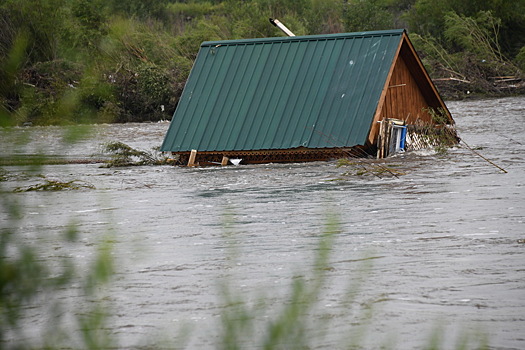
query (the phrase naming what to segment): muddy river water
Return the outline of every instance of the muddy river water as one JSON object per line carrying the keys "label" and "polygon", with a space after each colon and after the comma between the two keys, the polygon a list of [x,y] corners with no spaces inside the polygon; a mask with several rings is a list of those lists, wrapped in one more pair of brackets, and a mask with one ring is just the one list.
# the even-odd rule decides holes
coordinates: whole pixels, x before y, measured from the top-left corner
{"label": "muddy river water", "polygon": [[[276,164],[197,168],[154,166],[103,168],[98,164],[46,165],[41,171],[48,179],[81,180],[94,186],[92,190],[16,193],[24,208],[19,233],[42,250],[44,261],[67,255],[81,264],[94,256],[96,244],[109,235],[118,269],[106,298],[114,315],[108,327],[121,349],[128,349],[162,339],[173,347],[179,334],[188,334],[185,345],[190,349],[218,349],[219,324],[224,307],[219,291],[222,279],[228,275],[230,288],[250,304],[265,299],[266,309],[256,312],[259,324],[272,319],[286,301],[293,280],[312,271],[320,237],[334,214],[339,222],[320,297],[312,313],[309,332],[323,334],[310,341],[313,348],[337,349],[354,342],[364,349],[419,349],[429,344],[433,334],[440,333],[442,348],[453,348],[468,335],[472,345],[486,340],[490,349],[525,349],[525,118],[525,97],[449,102],[461,138],[488,159],[508,171],[504,173],[463,146],[440,155],[432,151],[410,152],[385,160],[385,165],[404,173],[398,177],[349,174],[352,167],[337,167],[335,161],[298,164]],[[20,155],[38,152],[73,158],[88,158],[99,152],[102,142],[119,141],[144,150],[160,145],[168,122],[147,124],[103,125],[93,127],[90,137],[71,145],[62,141],[60,127],[2,129],[2,153],[14,150],[15,139],[27,135],[27,142],[15,147]],[[35,177],[19,175],[29,171],[23,166],[8,166],[3,169],[18,176],[7,177],[4,188],[35,184]],[[79,227],[81,244],[70,250],[57,238],[74,221]],[[34,330],[50,322],[36,307],[28,321],[26,337],[34,336]],[[254,348],[265,326],[261,326],[243,348]],[[346,304],[349,290],[357,291]]]}

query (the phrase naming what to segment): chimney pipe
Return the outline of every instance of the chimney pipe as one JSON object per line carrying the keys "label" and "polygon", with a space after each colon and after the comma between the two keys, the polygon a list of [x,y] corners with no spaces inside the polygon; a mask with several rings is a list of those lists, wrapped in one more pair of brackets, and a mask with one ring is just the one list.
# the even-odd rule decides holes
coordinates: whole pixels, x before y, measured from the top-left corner
{"label": "chimney pipe", "polygon": [[270,18],[269,20],[273,25],[277,27],[287,35],[291,37],[295,36],[295,34],[289,30],[286,26],[279,21],[280,20]]}

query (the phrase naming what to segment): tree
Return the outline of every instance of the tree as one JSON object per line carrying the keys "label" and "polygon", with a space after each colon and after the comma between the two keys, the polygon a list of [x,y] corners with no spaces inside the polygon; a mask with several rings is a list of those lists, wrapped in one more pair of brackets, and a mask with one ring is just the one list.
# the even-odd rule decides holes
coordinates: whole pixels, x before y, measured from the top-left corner
{"label": "tree", "polygon": [[382,30],[391,29],[395,27],[394,22],[394,15],[388,8],[386,3],[381,0],[372,0],[368,1],[350,0],[346,6],[346,14],[345,19],[347,31],[359,31]]}

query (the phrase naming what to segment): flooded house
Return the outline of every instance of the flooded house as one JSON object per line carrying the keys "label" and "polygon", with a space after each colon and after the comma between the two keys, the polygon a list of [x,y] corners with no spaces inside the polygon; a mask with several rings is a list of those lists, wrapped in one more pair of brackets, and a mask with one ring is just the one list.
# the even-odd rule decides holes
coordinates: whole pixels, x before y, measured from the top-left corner
{"label": "flooded house", "polygon": [[424,125],[443,127],[454,123],[451,115],[430,78],[404,30],[380,31],[203,42],[160,150],[170,153],[182,164],[227,164],[228,160],[246,163],[295,162],[322,160],[353,156],[383,157],[407,147],[411,143],[410,133]]}

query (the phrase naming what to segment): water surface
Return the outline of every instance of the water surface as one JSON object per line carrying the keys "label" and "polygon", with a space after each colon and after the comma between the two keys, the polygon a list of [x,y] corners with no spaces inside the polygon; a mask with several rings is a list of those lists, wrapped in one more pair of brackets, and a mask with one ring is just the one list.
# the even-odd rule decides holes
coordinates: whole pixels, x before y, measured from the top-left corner
{"label": "water surface", "polygon": [[[37,245],[49,262],[68,254],[81,264],[93,257],[94,247],[109,231],[119,269],[109,292],[115,315],[110,329],[122,348],[131,348],[161,334],[172,340],[182,327],[189,324],[193,330],[188,348],[198,349],[217,348],[217,327],[222,309],[218,285],[223,277],[232,275],[231,286],[251,303],[264,295],[270,310],[259,315],[263,321],[282,305],[294,275],[309,275],[320,237],[331,214],[337,214],[341,231],[336,235],[325,286],[314,319],[322,314],[326,335],[313,342],[316,348],[338,348],[352,329],[365,329],[360,344],[367,349],[378,349],[384,344],[396,349],[419,349],[428,343],[433,331],[442,327],[446,348],[453,347],[465,332],[478,339],[485,334],[492,349],[525,349],[525,244],[519,243],[525,236],[525,97],[448,103],[462,138],[473,148],[508,172],[504,173],[464,147],[453,148],[444,156],[431,151],[406,153],[386,160],[384,166],[394,167],[406,174],[401,176],[346,175],[352,168],[337,168],[335,162],[253,165],[202,168],[156,167],[101,168],[99,164],[46,165],[41,173],[52,179],[85,181],[96,188],[91,190],[17,194],[25,209],[19,232]],[[20,135],[28,135],[31,141],[16,148],[19,154],[43,153],[74,158],[89,158],[100,153],[100,144],[117,140],[145,150],[160,145],[169,123],[96,125],[87,138],[71,146],[61,139],[62,129],[54,127],[2,130],[1,146],[8,153]],[[28,186],[36,181],[26,167],[5,167],[11,174],[4,187]],[[57,237],[73,221],[79,225],[82,245],[71,252]],[[340,306],[348,290],[361,278],[359,293],[350,305]],[[48,320],[36,310],[30,326],[44,325]],[[233,229],[225,229],[225,220],[233,221]],[[231,246],[238,254],[232,264]]]}

